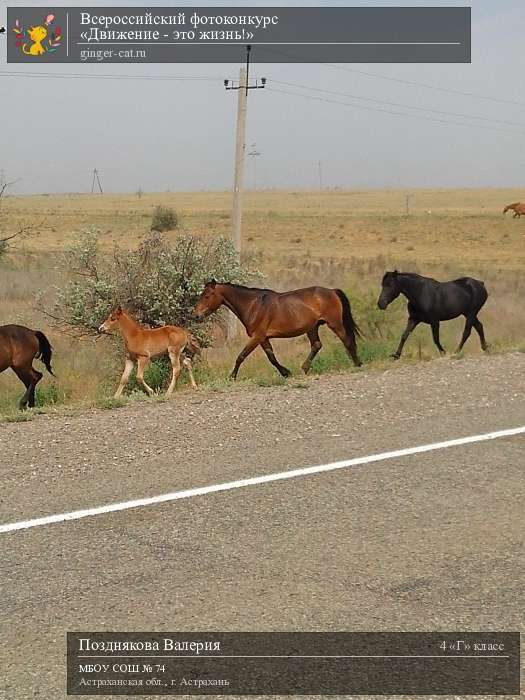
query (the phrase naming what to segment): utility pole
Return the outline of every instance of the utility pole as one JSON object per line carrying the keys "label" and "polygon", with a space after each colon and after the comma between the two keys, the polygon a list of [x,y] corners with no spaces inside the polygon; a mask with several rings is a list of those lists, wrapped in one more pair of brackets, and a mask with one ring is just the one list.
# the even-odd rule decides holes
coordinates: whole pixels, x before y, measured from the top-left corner
{"label": "utility pole", "polygon": [[[224,86],[226,90],[238,90],[236,136],[232,217],[232,236],[238,262],[240,262],[241,258],[242,228],[242,200],[244,180],[245,143],[248,89],[260,89],[266,87],[266,78],[262,78],[250,86],[249,81],[249,75],[251,46],[246,47],[246,65],[240,68],[238,86],[228,79],[224,79]],[[236,325],[234,316],[228,326],[228,338],[235,336]]]}
{"label": "utility pole", "polygon": [[98,172],[99,171],[95,168],[93,171],[93,175],[91,193],[93,194],[95,191],[96,187],[98,187],[99,193],[103,195],[103,192]]}
{"label": "utility pole", "polygon": [[262,154],[256,149],[256,143],[252,143],[250,147],[252,150],[247,154],[252,158],[253,166],[253,171],[254,191],[258,190],[257,189],[257,170],[256,161],[257,157]]}
{"label": "utility pole", "polygon": [[322,190],[323,189],[322,170],[322,162],[320,161],[318,161],[318,167],[319,185],[319,189]]}
{"label": "utility pole", "polygon": [[235,152],[233,197],[232,222],[232,236],[236,253],[240,262],[241,248],[242,208],[242,202],[244,175],[245,145],[246,120],[247,112],[247,78],[247,70],[242,66],[239,76],[236,135]]}
{"label": "utility pole", "polygon": [[411,194],[406,194],[406,215],[410,214],[409,213],[410,204],[410,200],[412,196]]}

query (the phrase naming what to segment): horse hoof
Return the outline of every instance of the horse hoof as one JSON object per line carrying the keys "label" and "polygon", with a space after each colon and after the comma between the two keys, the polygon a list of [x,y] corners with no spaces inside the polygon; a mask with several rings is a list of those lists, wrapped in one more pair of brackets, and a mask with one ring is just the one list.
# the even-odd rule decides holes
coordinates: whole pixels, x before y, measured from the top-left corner
{"label": "horse hoof", "polygon": [[391,359],[392,358],[395,360],[399,360],[400,356],[400,355],[394,353],[394,354],[391,355]]}

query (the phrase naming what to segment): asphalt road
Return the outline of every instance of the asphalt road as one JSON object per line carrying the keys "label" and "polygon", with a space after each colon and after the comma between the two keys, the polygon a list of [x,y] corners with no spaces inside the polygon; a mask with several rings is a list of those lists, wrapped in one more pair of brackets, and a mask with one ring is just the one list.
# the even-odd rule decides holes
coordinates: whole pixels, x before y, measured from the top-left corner
{"label": "asphalt road", "polygon": [[[0,698],[65,698],[65,635],[66,631],[300,630],[521,630],[523,619],[523,435],[324,473],[0,535],[1,634],[0,639]],[[525,425],[525,354],[514,354],[453,361],[448,359],[425,364],[395,366],[387,372],[340,374],[274,388],[236,388],[223,393],[181,393],[168,404],[148,403],[64,418],[42,417],[30,423],[0,425],[2,477],[0,524],[209,484]]]}

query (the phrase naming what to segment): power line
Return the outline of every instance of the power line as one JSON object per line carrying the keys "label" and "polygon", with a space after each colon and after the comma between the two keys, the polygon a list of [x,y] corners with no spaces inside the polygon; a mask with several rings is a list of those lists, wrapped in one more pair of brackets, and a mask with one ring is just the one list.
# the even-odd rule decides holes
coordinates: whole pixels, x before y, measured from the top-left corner
{"label": "power line", "polygon": [[202,76],[170,76],[148,75],[130,75],[108,74],[70,73],[33,72],[21,71],[0,71],[0,77],[31,77],[39,78],[43,77],[56,78],[75,78],[116,80],[144,80],[167,81],[213,81],[222,80],[221,76],[216,77]]}
{"label": "power line", "polygon": [[363,75],[369,77],[426,89],[482,100],[505,104],[509,104],[519,106],[525,106],[525,102],[510,100],[502,98],[463,91],[451,88],[446,88],[421,82],[387,76],[349,68],[336,64],[324,63],[325,66],[352,73]]}
{"label": "power line", "polygon": [[[512,100],[450,88],[443,87],[422,82],[388,76],[346,67],[338,64],[324,62],[317,64],[325,67],[372,78],[445,93],[498,103],[520,106],[525,106],[525,102]],[[219,78],[212,76],[165,76],[153,75],[141,76],[135,75],[68,73],[62,73],[15,71],[0,71],[0,77],[28,77],[75,78],[110,79],[118,79],[174,81],[191,81],[195,80],[214,81]],[[275,54],[305,62],[308,57],[295,55],[281,50],[258,46],[257,51]]]}
{"label": "power line", "polygon": [[333,95],[337,95],[379,104],[424,112],[428,112],[440,115],[447,116],[458,117],[468,119],[475,119],[483,121],[521,127],[525,128],[525,123],[508,121],[475,115],[451,112],[430,108],[404,104],[388,101],[347,93],[310,86],[276,80],[271,81],[281,85]]}
{"label": "power line", "polygon": [[[323,62],[317,64],[325,67],[356,74],[362,75],[368,77],[426,89],[470,98],[523,107],[525,102],[512,100],[460,90],[452,88],[447,88],[422,82],[399,78],[392,77],[351,68],[337,64]],[[275,49],[271,49],[266,47],[257,47],[259,51],[283,56],[304,63],[308,63],[308,57],[290,53]]]}
{"label": "power line", "polygon": [[488,130],[525,136],[525,130],[523,132],[511,129],[505,129],[472,123],[463,122],[459,122],[421,115],[406,113],[374,107],[352,103],[339,101],[321,97],[278,89],[279,88],[271,88],[271,92],[307,99],[358,109],[383,113],[406,118],[410,118],[450,125]]}

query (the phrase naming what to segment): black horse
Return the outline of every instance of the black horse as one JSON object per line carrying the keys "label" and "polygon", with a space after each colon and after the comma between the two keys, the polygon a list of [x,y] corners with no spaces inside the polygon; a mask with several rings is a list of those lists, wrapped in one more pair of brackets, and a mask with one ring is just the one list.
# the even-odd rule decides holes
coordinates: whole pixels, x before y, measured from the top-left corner
{"label": "black horse", "polygon": [[483,282],[470,277],[465,277],[447,282],[441,282],[413,273],[403,273],[395,271],[385,273],[382,282],[382,289],[378,302],[379,308],[383,310],[402,293],[408,299],[408,324],[402,336],[397,350],[393,356],[395,360],[399,358],[407,338],[419,323],[428,323],[431,327],[434,342],[441,354],[446,354],[439,340],[439,325],[441,321],[450,320],[462,315],[467,319],[462,338],[456,352],[460,352],[474,327],[479,335],[482,349],[487,352],[488,347],[485,339],[483,325],[476,316],[487,300],[488,294]]}

